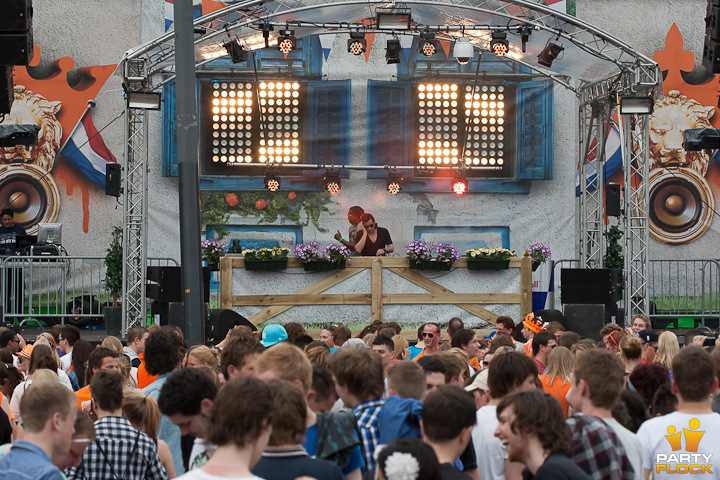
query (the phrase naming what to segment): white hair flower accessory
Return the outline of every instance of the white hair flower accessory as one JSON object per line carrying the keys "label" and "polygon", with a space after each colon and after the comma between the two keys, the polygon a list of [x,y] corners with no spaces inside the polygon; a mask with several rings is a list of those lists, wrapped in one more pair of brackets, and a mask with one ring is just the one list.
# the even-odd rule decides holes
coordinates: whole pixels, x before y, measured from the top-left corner
{"label": "white hair flower accessory", "polygon": [[387,480],[416,480],[418,477],[420,466],[418,461],[414,456],[409,453],[398,452],[394,452],[386,459],[384,471]]}

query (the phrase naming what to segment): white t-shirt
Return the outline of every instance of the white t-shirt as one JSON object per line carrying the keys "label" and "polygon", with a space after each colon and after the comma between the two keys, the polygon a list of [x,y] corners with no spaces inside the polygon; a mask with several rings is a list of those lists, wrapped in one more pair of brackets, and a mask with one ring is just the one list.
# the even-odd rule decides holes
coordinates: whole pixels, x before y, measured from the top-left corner
{"label": "white t-shirt", "polygon": [[217,446],[208,442],[204,439],[196,437],[192,447],[189,459],[189,470],[198,469],[207,463],[212,454],[216,450]]}
{"label": "white t-shirt", "polygon": [[67,372],[72,364],[72,352],[70,352],[61,357],[60,358],[61,367],[63,371]]}
{"label": "white t-shirt", "polygon": [[662,417],[657,417],[644,422],[638,431],[637,435],[643,447],[642,467],[652,471],[654,480],[673,480],[680,477],[679,473],[689,473],[681,476],[695,480],[716,479],[720,478],[720,417],[718,413],[695,415],[678,412],[674,412]]}
{"label": "white t-shirt", "polygon": [[264,480],[261,478],[256,476],[244,477],[223,477],[210,474],[205,472],[201,469],[195,469],[186,473],[179,477],[175,477],[179,480],[235,480]]}
{"label": "white t-shirt", "polygon": [[627,456],[631,463],[635,474],[635,480],[643,480],[644,478],[642,464],[643,448],[641,443],[636,434],[629,430],[623,426],[613,418],[603,418],[602,420],[610,427],[619,439],[626,451]]}
{"label": "white t-shirt", "polygon": [[500,440],[493,435],[499,423],[497,419],[497,407],[494,405],[488,405],[480,408],[477,412],[477,422],[472,431],[472,438],[476,454],[479,473],[482,480],[505,480],[505,462],[507,458],[507,451]]}

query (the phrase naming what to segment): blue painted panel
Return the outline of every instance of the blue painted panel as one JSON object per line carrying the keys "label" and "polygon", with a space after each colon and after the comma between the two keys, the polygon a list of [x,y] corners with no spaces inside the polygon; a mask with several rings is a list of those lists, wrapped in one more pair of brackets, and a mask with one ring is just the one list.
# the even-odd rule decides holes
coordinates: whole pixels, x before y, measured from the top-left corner
{"label": "blue painted panel", "polygon": [[[240,238],[242,235],[232,235],[233,232],[237,233],[266,232],[271,233],[275,232],[282,233],[290,233],[294,235],[296,244],[302,243],[303,233],[303,227],[299,225],[267,225],[263,224],[251,225],[238,225],[228,224],[226,225],[207,225],[206,232],[206,238],[208,239],[215,238],[216,228],[221,228],[230,232],[230,236],[233,238]],[[258,241],[268,241],[264,239]]]}
{"label": "blue painted panel", "polygon": [[[410,103],[410,84],[406,82],[395,82],[368,80],[368,89],[367,165],[409,165],[409,148],[411,140]],[[384,171],[372,170],[368,172],[368,178],[385,178],[388,173]]]}
{"label": "blue painted panel", "polygon": [[510,230],[508,226],[416,226],[414,230],[414,238],[436,243],[441,241],[452,243],[462,256],[465,251],[474,248],[496,248],[498,247],[510,249]]}
{"label": "blue painted panel", "polygon": [[553,85],[551,80],[536,82],[523,82],[518,85],[518,107],[517,114],[518,118],[517,153],[517,177],[528,179],[552,179],[553,153]]}

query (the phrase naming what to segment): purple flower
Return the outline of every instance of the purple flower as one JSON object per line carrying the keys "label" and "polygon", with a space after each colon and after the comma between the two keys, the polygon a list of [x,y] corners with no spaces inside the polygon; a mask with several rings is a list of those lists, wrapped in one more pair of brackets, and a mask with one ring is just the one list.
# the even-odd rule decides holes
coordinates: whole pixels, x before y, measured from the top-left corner
{"label": "purple flower", "polygon": [[424,260],[430,260],[432,257],[432,247],[423,240],[413,240],[406,248],[406,255],[411,261],[416,262],[420,262]]}
{"label": "purple flower", "polygon": [[318,242],[307,242],[296,245],[294,251],[295,256],[303,263],[314,262],[318,261],[322,258],[320,252],[320,246]]}
{"label": "purple flower", "polygon": [[438,261],[445,263],[451,263],[460,259],[460,254],[452,244],[448,243],[438,243],[434,248],[435,253]]}
{"label": "purple flower", "polygon": [[545,245],[541,243],[536,243],[526,248],[527,256],[531,257],[533,265],[534,264],[544,263],[547,260],[551,258],[551,252],[550,248]]}
{"label": "purple flower", "polygon": [[345,260],[351,256],[350,250],[345,246],[341,244],[334,243],[330,243],[325,247],[324,254],[324,258],[329,261],[333,263],[339,263]]}

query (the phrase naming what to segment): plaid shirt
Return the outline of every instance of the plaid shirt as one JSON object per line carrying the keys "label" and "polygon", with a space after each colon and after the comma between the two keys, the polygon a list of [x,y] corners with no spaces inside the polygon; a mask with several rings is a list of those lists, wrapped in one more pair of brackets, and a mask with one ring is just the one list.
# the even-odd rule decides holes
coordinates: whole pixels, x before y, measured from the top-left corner
{"label": "plaid shirt", "polygon": [[96,441],[90,444],[83,455],[80,465],[68,470],[68,479],[97,480],[168,479],[167,475],[158,455],[156,443],[145,434],[133,428],[127,419],[120,417],[105,417],[95,422]]}
{"label": "plaid shirt", "polygon": [[611,428],[599,418],[591,415],[576,414],[566,420],[571,434],[572,461],[585,471],[594,480],[634,480],[635,476],[633,468],[623,445]]}
{"label": "plaid shirt", "polygon": [[378,418],[385,401],[381,399],[377,399],[360,403],[354,407],[352,411],[356,419],[357,425],[360,435],[365,463],[362,473],[375,470],[374,450],[379,442]]}

